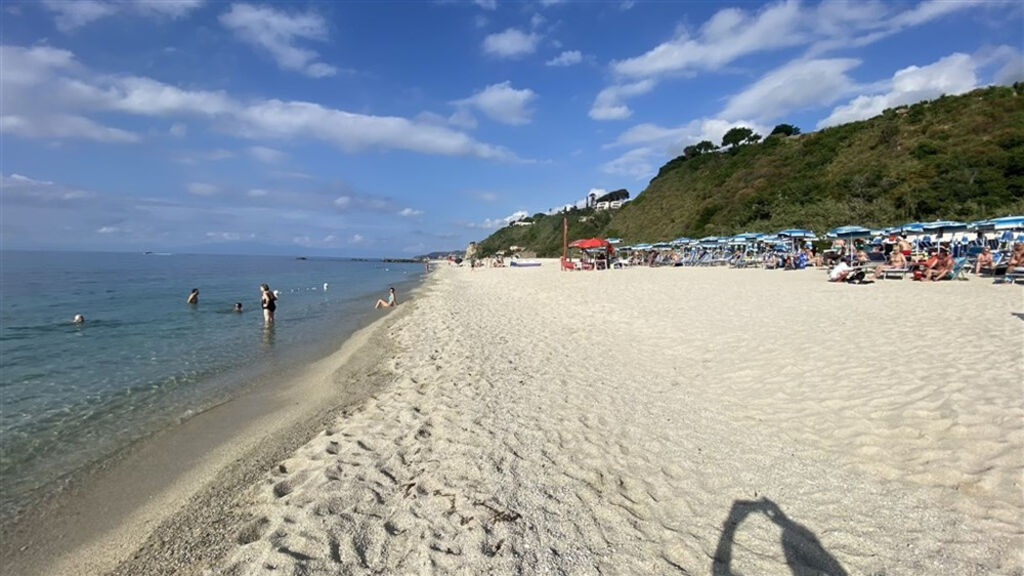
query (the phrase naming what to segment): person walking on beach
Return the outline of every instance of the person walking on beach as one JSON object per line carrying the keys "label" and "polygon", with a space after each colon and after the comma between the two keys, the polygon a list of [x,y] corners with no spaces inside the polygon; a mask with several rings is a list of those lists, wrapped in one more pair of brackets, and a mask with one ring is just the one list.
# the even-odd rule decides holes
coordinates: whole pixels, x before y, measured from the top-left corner
{"label": "person walking on beach", "polygon": [[263,309],[265,322],[267,324],[273,323],[274,319],[274,315],[276,308],[276,295],[270,289],[266,283],[260,285],[261,295],[261,308]]}
{"label": "person walking on beach", "polygon": [[378,299],[375,305],[375,310],[383,307],[392,307],[396,306],[397,302],[394,288],[389,286],[389,292],[387,301],[382,299]]}
{"label": "person walking on beach", "polygon": [[198,303],[199,288],[193,288],[191,292],[187,298],[187,304],[194,305]]}

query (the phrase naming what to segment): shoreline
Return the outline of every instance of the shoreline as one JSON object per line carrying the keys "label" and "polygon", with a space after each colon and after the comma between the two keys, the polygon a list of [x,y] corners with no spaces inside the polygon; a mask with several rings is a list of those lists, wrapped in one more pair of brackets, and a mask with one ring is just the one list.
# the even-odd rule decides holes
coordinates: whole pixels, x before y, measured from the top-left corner
{"label": "shoreline", "polygon": [[[259,474],[331,423],[336,415],[367,398],[384,383],[376,366],[387,357],[390,347],[386,335],[388,326],[414,306],[415,294],[431,281],[429,277],[418,281],[403,306],[358,328],[334,351],[316,361],[272,371],[237,396],[207,409],[178,424],[144,437],[88,469],[62,490],[4,528],[0,549],[0,574],[25,575],[142,574],[173,573],[183,568],[172,560],[186,550],[165,546],[168,534],[181,535],[193,528],[207,530],[213,525],[228,529],[223,520],[230,512],[230,499]],[[202,538],[187,545],[188,566],[216,552],[217,539]]]}

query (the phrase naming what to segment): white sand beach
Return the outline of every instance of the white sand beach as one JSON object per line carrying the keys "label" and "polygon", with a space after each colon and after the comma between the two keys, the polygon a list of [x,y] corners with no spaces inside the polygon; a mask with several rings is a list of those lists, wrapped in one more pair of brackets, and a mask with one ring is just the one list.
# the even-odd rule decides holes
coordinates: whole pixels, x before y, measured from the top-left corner
{"label": "white sand beach", "polygon": [[930,284],[889,280],[863,286],[828,284],[821,271],[638,268],[605,272],[559,272],[555,261],[535,269],[440,268],[389,329],[397,350],[384,364],[391,382],[273,469],[237,502],[249,517],[232,550],[203,571],[218,574],[886,574],[1020,574],[1024,568],[1024,416],[1022,379],[1024,294],[1019,286],[997,286],[984,279]]}
{"label": "white sand beach", "polygon": [[[469,269],[441,265],[428,282],[353,341],[276,394],[282,407],[272,421],[259,417],[175,480],[83,538],[91,515],[103,515],[102,499],[36,525],[31,547],[2,571],[14,574],[556,574],[827,575],[1020,574],[1024,571],[1024,294],[1020,286],[994,285],[987,279],[929,284],[891,280],[863,286],[826,283],[823,272],[695,268],[562,272],[549,260],[540,268]],[[47,541],[52,526],[77,527],[78,539]],[[104,478],[107,493],[126,475],[114,466]]]}

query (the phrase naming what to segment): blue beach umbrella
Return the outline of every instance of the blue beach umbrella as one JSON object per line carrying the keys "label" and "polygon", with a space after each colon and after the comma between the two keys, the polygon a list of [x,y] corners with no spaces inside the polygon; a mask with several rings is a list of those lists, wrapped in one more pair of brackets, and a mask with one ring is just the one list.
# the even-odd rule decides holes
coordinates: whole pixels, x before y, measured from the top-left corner
{"label": "blue beach umbrella", "polygon": [[693,240],[687,237],[680,237],[671,241],[670,244],[675,245],[685,245],[691,243]]}
{"label": "blue beach umbrella", "polygon": [[852,225],[845,226],[840,226],[829,231],[826,236],[830,238],[839,238],[848,239],[868,237],[871,235],[871,230],[860,226]]}
{"label": "blue beach umbrella", "polygon": [[869,229],[864,227],[852,225],[838,227],[831,230],[826,234],[827,238],[850,240],[848,244],[849,252],[851,256],[854,252],[854,243],[851,241],[856,238],[863,238],[870,237],[873,232]]}
{"label": "blue beach umbrella", "polygon": [[610,244],[617,245],[615,244],[620,244],[623,240],[619,238],[607,238],[606,241]]}
{"label": "blue beach umbrella", "polygon": [[1024,230],[1024,216],[1007,216],[973,223],[969,226],[974,229],[1009,230]]}
{"label": "blue beach umbrella", "polygon": [[776,233],[780,236],[784,236],[796,239],[801,239],[816,240],[817,238],[813,231],[802,229],[787,229]]}

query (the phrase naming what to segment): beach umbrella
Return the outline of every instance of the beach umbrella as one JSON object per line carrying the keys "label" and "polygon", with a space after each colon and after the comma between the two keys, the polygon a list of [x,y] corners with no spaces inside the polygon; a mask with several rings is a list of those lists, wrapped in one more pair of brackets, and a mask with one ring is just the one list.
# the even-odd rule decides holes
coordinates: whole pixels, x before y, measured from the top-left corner
{"label": "beach umbrella", "polygon": [[590,238],[588,239],[582,239],[574,241],[568,245],[569,247],[573,247],[586,250],[586,249],[605,248],[611,248],[611,244],[606,240],[599,238]]}
{"label": "beach umbrella", "polygon": [[640,243],[635,245],[634,244],[633,249],[639,251],[644,251],[652,249],[652,245],[648,243]]}
{"label": "beach umbrella", "polygon": [[670,244],[677,245],[685,245],[691,243],[693,239],[686,237],[680,237],[671,241]]}
{"label": "beach umbrella", "polygon": [[919,233],[923,232],[923,224],[919,222],[913,222],[894,227],[890,229],[898,232]]}
{"label": "beach umbrella", "polygon": [[848,240],[849,254],[851,258],[854,253],[854,246],[853,239],[860,238],[870,237],[872,233],[870,229],[855,225],[839,226],[831,230],[825,235],[829,238]]}
{"label": "beach umbrella", "polygon": [[986,228],[997,230],[1024,230],[1024,216],[1006,216],[1008,217],[995,218],[990,220],[984,221]]}
{"label": "beach umbrella", "polygon": [[669,243],[665,242],[659,242],[652,245],[652,248],[660,250],[665,249],[671,248],[673,246]]}
{"label": "beach umbrella", "polygon": [[937,244],[941,242],[939,239],[948,231],[965,230],[968,228],[968,224],[963,222],[946,220],[939,220],[931,222],[923,223],[921,225],[925,232],[936,232],[936,242]]}
{"label": "beach umbrella", "polygon": [[621,243],[623,241],[619,238],[607,238],[606,240],[609,244],[616,245]]}
{"label": "beach umbrella", "polygon": [[839,238],[848,239],[868,237],[871,235],[871,230],[860,226],[852,225],[845,226],[840,226],[829,231],[826,236],[830,238]]}
{"label": "beach umbrella", "polygon": [[778,236],[784,236],[797,239],[817,240],[817,238],[814,232],[803,229],[786,229],[777,233]]}

